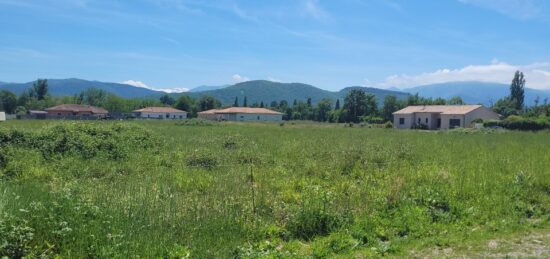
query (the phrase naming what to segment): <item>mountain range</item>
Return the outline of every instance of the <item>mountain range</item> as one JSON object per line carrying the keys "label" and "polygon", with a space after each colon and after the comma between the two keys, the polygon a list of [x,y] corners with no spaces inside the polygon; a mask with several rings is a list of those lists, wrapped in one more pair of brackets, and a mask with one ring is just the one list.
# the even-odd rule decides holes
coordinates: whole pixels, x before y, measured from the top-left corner
{"label": "mountain range", "polygon": [[205,95],[214,97],[219,100],[225,105],[229,105],[233,104],[236,96],[241,104],[246,96],[249,105],[256,102],[264,102],[266,105],[273,101],[278,101],[285,100],[290,103],[296,100],[306,101],[310,97],[313,103],[316,103],[322,99],[327,98],[333,100],[339,99],[343,100],[347,94],[352,89],[361,89],[376,96],[379,103],[381,103],[386,95],[394,95],[400,99],[406,98],[408,94],[403,92],[393,91],[368,87],[348,87],[336,92],[321,89],[308,84],[298,83],[284,83],[261,80],[254,80],[240,83],[219,89],[206,91],[183,93],[191,96],[197,98]]}
{"label": "mountain range", "polygon": [[[304,83],[283,83],[261,80],[254,80],[231,85],[219,86],[201,86],[184,93],[170,93],[172,97],[176,98],[182,95],[188,95],[195,98],[207,95],[217,98],[225,105],[233,105],[236,96],[241,104],[246,96],[249,105],[255,102],[268,104],[272,101],[278,101],[285,100],[290,103],[296,100],[306,101],[310,97],[314,104],[325,97],[334,100],[338,99],[342,101],[351,89],[361,89],[376,96],[380,105],[386,95],[394,95],[400,99],[404,99],[410,94],[418,94],[423,97],[442,98],[448,99],[459,95],[466,103],[473,104],[481,103],[488,106],[509,94],[509,85],[505,84],[480,82],[473,81],[469,82],[454,82],[425,85],[400,90],[396,88],[382,89],[371,87],[361,87],[357,86],[347,87],[339,91],[328,91]],[[95,87],[125,98],[158,98],[166,93],[158,90],[154,90],[125,84],[93,81],[72,78],[70,79],[48,79],[49,93],[55,96],[68,96],[77,94],[90,87]],[[525,105],[533,105],[538,97],[541,104],[546,98],[550,99],[550,90],[540,90],[525,87]],[[0,90],[9,90],[19,95],[24,91],[32,86],[33,82],[23,83],[8,83],[1,81]]]}
{"label": "mountain range", "polygon": [[[423,97],[430,97],[434,98],[441,97],[447,99],[451,98],[455,96],[460,96],[466,103],[473,104],[483,104],[487,106],[490,106],[499,99],[508,96],[510,92],[510,86],[506,84],[470,81],[468,82],[454,82],[426,85],[401,90],[413,94],[419,93],[418,94]],[[535,104],[535,99],[538,98],[541,103],[546,98],[550,99],[550,90],[540,90],[525,87],[525,104],[530,106]]]}
{"label": "mountain range", "polygon": [[[48,79],[48,89],[50,94],[54,96],[71,96],[79,93],[86,89],[93,87],[104,90],[110,93],[126,98],[151,97],[159,97],[164,94],[164,92],[120,83],[111,83],[85,80],[81,79],[72,78],[68,79]],[[7,90],[19,95],[32,86],[34,82],[29,82],[25,83],[0,83],[0,90],[2,89]]]}

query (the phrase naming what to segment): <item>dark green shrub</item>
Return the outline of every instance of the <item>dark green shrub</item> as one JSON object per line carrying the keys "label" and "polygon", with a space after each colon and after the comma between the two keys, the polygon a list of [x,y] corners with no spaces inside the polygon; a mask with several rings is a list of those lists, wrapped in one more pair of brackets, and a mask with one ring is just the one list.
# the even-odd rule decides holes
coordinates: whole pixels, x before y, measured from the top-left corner
{"label": "dark green shrub", "polygon": [[27,255],[31,251],[32,247],[31,241],[32,243],[34,236],[34,229],[28,226],[27,222],[24,220],[12,217],[4,214],[0,216],[0,256],[10,258],[21,258]]}
{"label": "dark green shrub", "polygon": [[190,167],[196,167],[211,170],[218,166],[218,162],[216,158],[215,157],[204,154],[195,153],[190,156],[186,158],[186,165]]}
{"label": "dark green shrub", "polygon": [[388,129],[393,128],[393,126],[392,122],[388,121],[389,122],[384,123],[384,128]]}
{"label": "dark green shrub", "polygon": [[193,118],[191,119],[187,119],[180,121],[176,122],[175,124],[179,126],[213,126],[217,124],[213,121],[202,119],[197,118]]}
{"label": "dark green shrub", "polygon": [[317,236],[324,236],[339,228],[343,223],[343,219],[338,215],[325,211],[320,208],[305,208],[299,212],[287,223],[287,228],[293,237],[305,240],[310,240]]}
{"label": "dark green shrub", "polygon": [[543,117],[539,118],[526,118],[518,116],[513,115],[503,120],[497,121],[488,121],[484,122],[484,127],[500,127],[513,130],[526,130],[535,131],[539,130],[550,129],[550,121],[546,118]]}

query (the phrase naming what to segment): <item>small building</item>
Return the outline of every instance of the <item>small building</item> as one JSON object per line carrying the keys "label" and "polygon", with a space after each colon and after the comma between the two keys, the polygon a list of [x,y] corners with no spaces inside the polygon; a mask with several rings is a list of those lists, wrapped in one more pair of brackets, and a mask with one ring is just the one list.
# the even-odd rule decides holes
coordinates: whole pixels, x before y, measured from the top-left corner
{"label": "small building", "polygon": [[88,105],[67,104],[60,105],[45,109],[47,113],[47,118],[60,119],[103,119],[107,117],[108,111],[102,108],[97,107]]}
{"label": "small building", "polygon": [[136,118],[155,119],[186,119],[187,117],[187,112],[170,107],[147,107],[145,108],[132,111],[136,114]]}
{"label": "small building", "polygon": [[450,129],[460,127],[466,128],[474,126],[472,122],[477,119],[488,120],[495,120],[500,118],[499,114],[496,113],[490,109],[481,105],[424,105],[420,106],[409,106],[393,113],[394,121],[394,128],[409,129],[416,127],[423,127],[429,129]]}
{"label": "small building", "polygon": [[36,110],[30,110],[28,113],[27,118],[32,119],[46,119],[48,112],[44,111]]}
{"label": "small building", "polygon": [[222,120],[222,116],[221,114],[217,114],[216,112],[222,110],[220,109],[213,109],[209,110],[200,112],[197,113],[197,117],[201,119],[214,120]]}
{"label": "small building", "polygon": [[267,109],[263,108],[237,107],[231,107],[224,109],[218,109],[210,110],[198,113],[198,117],[201,118],[213,120],[242,121],[282,121],[282,113]]}
{"label": "small building", "polygon": [[5,112],[0,112],[0,121],[6,121],[6,116]]}

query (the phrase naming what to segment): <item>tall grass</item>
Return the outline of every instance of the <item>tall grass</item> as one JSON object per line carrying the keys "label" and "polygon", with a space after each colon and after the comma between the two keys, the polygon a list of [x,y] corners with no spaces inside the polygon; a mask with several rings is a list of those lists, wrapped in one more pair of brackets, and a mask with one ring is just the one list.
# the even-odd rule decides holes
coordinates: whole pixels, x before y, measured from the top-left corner
{"label": "tall grass", "polygon": [[[273,257],[331,257],[335,255],[374,255],[401,254],[414,247],[444,246],[469,238],[482,237],[534,227],[548,227],[550,209],[550,133],[468,131],[424,132],[308,124],[247,124],[229,123],[181,126],[171,122],[149,121],[127,122],[78,122],[11,121],[0,125],[0,132],[25,135],[25,143],[0,143],[2,179],[0,183],[0,242],[9,245],[0,247],[1,255],[21,255],[79,257]],[[63,138],[72,141],[69,149],[52,154],[32,140],[37,136],[50,136],[39,140],[59,144]],[[100,139],[95,139],[96,134],[83,134],[96,131],[103,132]],[[118,150],[124,151],[124,156],[112,156]]]}

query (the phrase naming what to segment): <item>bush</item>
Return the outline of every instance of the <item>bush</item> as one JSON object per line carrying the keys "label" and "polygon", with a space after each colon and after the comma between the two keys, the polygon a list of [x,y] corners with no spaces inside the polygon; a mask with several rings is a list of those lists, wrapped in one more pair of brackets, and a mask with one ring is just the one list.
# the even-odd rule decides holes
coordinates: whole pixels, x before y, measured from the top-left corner
{"label": "bush", "polygon": [[389,121],[384,124],[384,128],[388,129],[393,128],[393,126],[392,122]]}
{"label": "bush", "polygon": [[195,118],[191,119],[188,119],[177,122],[176,121],[176,125],[181,126],[211,126],[216,125],[216,123],[212,121],[203,119]]}
{"label": "bush", "polygon": [[306,240],[310,240],[317,236],[324,236],[329,234],[333,231],[337,229],[342,225],[343,221],[341,217],[335,214],[329,213],[319,208],[305,208],[292,218],[286,227],[293,237]]}
{"label": "bush", "polygon": [[186,158],[186,165],[192,167],[197,167],[209,170],[211,170],[218,166],[218,162],[215,157],[210,156],[206,154],[204,154],[194,153],[194,154]]}
{"label": "bush", "polygon": [[547,118],[543,117],[537,118],[526,118],[518,116],[513,115],[503,120],[497,121],[487,121],[484,123],[484,127],[500,127],[513,130],[528,130],[535,131],[539,130],[550,129],[550,122]]}

